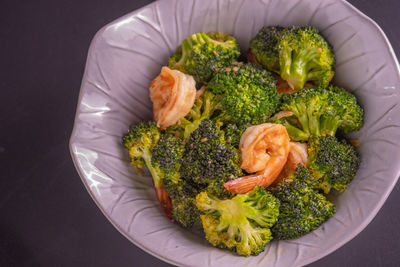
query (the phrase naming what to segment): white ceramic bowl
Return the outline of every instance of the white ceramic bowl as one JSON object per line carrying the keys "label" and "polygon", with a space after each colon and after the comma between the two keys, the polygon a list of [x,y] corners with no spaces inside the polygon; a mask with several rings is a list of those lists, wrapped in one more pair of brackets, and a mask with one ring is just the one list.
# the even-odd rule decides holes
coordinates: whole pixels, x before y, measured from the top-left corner
{"label": "white ceramic bowl", "polygon": [[[70,142],[71,155],[84,184],[96,203],[105,215],[119,231],[140,248],[163,260],[176,265],[195,266],[298,266],[310,263],[332,252],[354,237],[371,221],[390,193],[400,173],[400,151],[398,143],[400,139],[400,115],[399,98],[400,82],[399,67],[392,49],[382,30],[370,19],[346,2],[339,0],[260,0],[256,1],[234,0],[164,0],[152,4],[131,13],[102,28],[96,35],[91,44],[79,99],[74,128]],[[362,162],[356,177],[346,192],[336,200],[337,212],[331,219],[316,230],[301,238],[289,241],[272,241],[260,256],[246,258],[212,247],[205,240],[168,221],[163,215],[156,200],[150,177],[138,177],[130,166],[128,156],[121,144],[121,137],[127,130],[129,125],[153,118],[148,92],[149,83],[159,72],[162,65],[166,65],[169,57],[185,37],[196,32],[221,31],[234,35],[238,40],[242,51],[246,51],[251,37],[264,25],[279,25],[309,25],[319,28],[333,46],[337,58],[335,82],[354,93],[365,110],[365,126],[352,136],[359,139]]]}

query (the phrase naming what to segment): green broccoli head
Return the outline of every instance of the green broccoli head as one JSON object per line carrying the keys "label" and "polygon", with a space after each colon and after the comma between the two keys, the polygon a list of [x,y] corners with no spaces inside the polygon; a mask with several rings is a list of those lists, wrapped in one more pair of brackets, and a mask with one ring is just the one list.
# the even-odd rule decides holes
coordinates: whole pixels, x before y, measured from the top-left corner
{"label": "green broccoli head", "polygon": [[162,178],[162,183],[172,202],[172,218],[184,227],[188,228],[192,227],[195,223],[200,223],[200,215],[195,202],[195,196],[202,190],[204,190],[204,185],[199,185],[188,182],[181,178],[180,173],[182,158],[185,148],[182,139],[177,137],[166,131],[167,132],[162,132],[158,143],[152,150],[152,166]]}
{"label": "green broccoli head", "polygon": [[344,191],[355,176],[360,162],[355,148],[349,144],[344,140],[340,141],[334,136],[327,135],[322,137],[313,137],[309,140],[308,147],[308,167],[313,177],[319,182],[316,187],[322,189],[327,193],[333,188],[341,192]]}
{"label": "green broccoli head", "polygon": [[151,161],[152,151],[153,147],[157,145],[160,137],[160,131],[157,127],[155,122],[143,122],[137,125],[131,126],[127,134],[123,138],[123,144],[128,150],[131,160],[132,165],[137,168],[142,168],[146,165],[151,167]]}
{"label": "green broccoli head", "polygon": [[319,227],[324,222],[330,218],[335,212],[335,205],[329,202],[324,196],[313,189],[313,180],[307,168],[299,164],[295,172],[287,178],[280,182],[272,191],[275,197],[279,199],[280,203],[279,215],[277,223],[273,226],[271,230],[274,238],[286,240],[300,237]]}
{"label": "green broccoli head", "polygon": [[226,142],[230,144],[234,147],[237,148],[239,148],[240,140],[241,136],[245,130],[249,127],[250,127],[250,124],[227,124],[224,128]]}
{"label": "green broccoli head", "polygon": [[226,67],[228,66],[239,57],[240,51],[236,39],[230,35],[218,32],[212,32],[207,34],[200,32],[190,36],[183,40],[182,44],[178,49],[176,53],[169,58],[169,68],[176,69],[193,76],[197,83],[204,83],[210,80],[216,69]]}
{"label": "green broccoli head", "polygon": [[182,179],[177,183],[173,184],[173,186],[166,187],[169,191],[172,202],[172,218],[176,221],[181,225],[186,228],[190,228],[194,225],[201,225],[200,216],[199,212],[197,208],[195,199],[196,195],[202,192],[206,192],[213,195],[217,195],[221,198],[228,198],[232,196],[230,192],[224,189],[224,187],[216,181],[213,182],[207,185],[205,184],[199,184],[194,182],[190,180],[188,181]]}
{"label": "green broccoli head", "polygon": [[252,39],[250,49],[260,63],[266,68],[279,74],[296,91],[302,89],[306,82],[312,82],[316,85],[326,87],[333,77],[334,73],[333,67],[335,62],[333,51],[327,42],[322,36],[316,28],[309,26],[302,27],[296,26],[287,28],[275,27],[263,27],[256,36]]}
{"label": "green broccoli head", "polygon": [[202,214],[200,215],[203,227],[207,240],[214,246],[236,250],[237,254],[245,256],[256,255],[263,251],[266,245],[272,238],[270,229],[277,220],[279,213],[279,201],[273,196],[260,187],[258,187],[245,194],[239,194],[230,199],[221,200],[205,192],[202,192],[196,196],[196,203],[198,208]]}
{"label": "green broccoli head", "polygon": [[176,221],[181,225],[186,228],[189,228],[198,223],[200,223],[200,213],[196,206],[196,201],[195,197],[190,197],[183,194],[182,195],[176,196],[172,199],[172,215],[175,221]]}
{"label": "green broccoli head", "polygon": [[280,107],[281,111],[289,111],[293,113],[294,118],[289,117],[282,120],[282,124],[286,126],[288,133],[292,140],[299,141],[307,141],[310,135],[314,135],[318,136],[321,135],[320,123],[321,117],[327,111],[330,106],[330,103],[328,95],[328,91],[321,87],[312,88],[288,95],[284,95],[282,99],[282,103]]}
{"label": "green broccoli head", "polygon": [[190,228],[194,225],[200,225],[200,215],[195,202],[195,198],[198,193],[206,190],[206,186],[194,183],[191,181],[187,181],[184,179],[180,179],[178,183],[174,184],[171,186],[167,187],[169,191],[172,202],[172,218],[176,221],[181,225],[186,228]]}
{"label": "green broccoli head", "polygon": [[346,134],[353,131],[358,131],[362,127],[363,123],[364,112],[362,108],[358,105],[356,97],[352,94],[346,90],[340,87],[331,85],[327,89],[329,92],[331,107],[327,111],[322,118],[321,125],[321,129],[327,134],[334,135],[337,129]]}
{"label": "green broccoli head", "polygon": [[[127,134],[123,138],[123,144],[128,149],[131,160],[131,164],[135,167],[139,169],[146,165],[152,176],[153,181],[158,200],[159,200],[164,213],[169,218],[171,218],[171,201],[168,194],[163,185],[164,172],[168,170],[160,168],[161,161],[153,163],[153,152],[155,148],[157,150],[160,139],[164,140],[164,137],[161,137],[160,131],[157,127],[155,122],[143,122],[138,125],[132,126]],[[170,167],[167,173],[177,172]]]}
{"label": "green broccoli head", "polygon": [[221,131],[218,125],[207,119],[202,121],[198,128],[191,134],[185,145],[185,152],[182,159],[182,164],[180,171],[182,178],[200,186],[207,187],[219,196],[226,196],[231,194],[222,186],[225,181],[236,178],[241,174],[239,154],[237,150],[225,141],[223,131]]}
{"label": "green broccoli head", "polygon": [[278,44],[280,40],[280,36],[284,28],[279,26],[266,26],[261,28],[255,37],[251,40],[250,45],[250,50],[255,56],[258,62],[267,69],[280,74],[279,53]]}
{"label": "green broccoli head", "polygon": [[307,141],[310,136],[335,135],[338,129],[345,133],[360,129],[363,123],[363,109],[358,105],[355,97],[344,89],[330,85],[328,88],[318,87],[305,90],[289,95],[284,95],[282,99],[282,103],[280,107],[281,111],[289,111],[293,113],[293,117],[287,117],[279,120],[279,122],[286,126],[288,132],[292,140],[299,141]]}
{"label": "green broccoli head", "polygon": [[180,180],[181,182],[180,173],[181,159],[183,155],[184,150],[184,146],[181,139],[176,137],[175,136],[165,132],[162,132],[159,140],[157,144],[152,151],[152,156],[151,160],[153,168],[158,169],[160,174],[163,178],[163,184],[165,189],[168,193],[172,193],[176,191],[179,186]]}
{"label": "green broccoli head", "polygon": [[[195,204],[195,196],[200,192],[204,191],[222,198],[230,198],[232,194],[223,187],[224,181],[231,177],[231,172],[236,173],[240,170],[238,166],[238,158],[237,151],[225,142],[223,133],[216,124],[207,119],[200,119],[198,127],[190,136],[187,140],[171,134],[173,132],[167,129],[166,133],[162,133],[158,145],[154,146],[152,159],[153,166],[160,174],[163,178],[163,184],[172,201],[172,218],[187,229],[200,221],[199,213]],[[196,171],[201,171],[198,177],[194,177]],[[213,168],[216,172],[216,177],[212,172],[209,168]],[[201,167],[205,163],[207,164],[207,168]],[[185,147],[182,140],[186,140],[186,145]]]}
{"label": "green broccoli head", "polygon": [[270,73],[264,70],[259,66],[251,64],[245,64],[243,65],[234,65],[228,68],[220,70],[207,85],[207,89],[216,95],[220,95],[220,114],[216,117],[223,122],[259,124],[265,122],[275,111],[279,103],[279,95],[276,90],[276,80],[272,77]]}

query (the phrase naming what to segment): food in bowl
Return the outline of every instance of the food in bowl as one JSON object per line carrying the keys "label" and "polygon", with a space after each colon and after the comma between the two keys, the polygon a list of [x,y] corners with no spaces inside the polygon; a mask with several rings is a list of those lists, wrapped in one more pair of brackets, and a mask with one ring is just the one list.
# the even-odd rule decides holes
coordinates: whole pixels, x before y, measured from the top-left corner
{"label": "food in bowl", "polygon": [[344,89],[329,83],[334,75],[334,55],[330,46],[316,29],[310,26],[285,28],[268,26],[262,28],[251,41],[247,61],[240,57],[239,47],[234,37],[224,33],[197,33],[186,38],[175,54],[170,57],[169,66],[162,67],[160,75],[154,79],[150,86],[150,97],[153,103],[154,121],[144,122],[132,126],[123,138],[123,145],[128,149],[132,165],[139,171],[146,166],[152,175],[157,197],[166,216],[186,228],[201,227],[207,240],[214,246],[233,250],[241,256],[258,255],[272,239],[291,239],[300,237],[317,228],[335,213],[335,205],[328,200],[327,195],[334,191],[343,192],[355,176],[359,163],[359,158],[355,148],[345,139],[344,134],[359,130],[363,123],[363,110],[353,95]]}

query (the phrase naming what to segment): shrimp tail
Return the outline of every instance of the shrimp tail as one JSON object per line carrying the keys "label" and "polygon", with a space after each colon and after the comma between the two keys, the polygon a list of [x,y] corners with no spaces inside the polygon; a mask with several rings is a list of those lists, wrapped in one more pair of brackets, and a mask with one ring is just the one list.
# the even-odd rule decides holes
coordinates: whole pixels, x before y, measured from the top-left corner
{"label": "shrimp tail", "polygon": [[259,185],[260,181],[260,177],[258,176],[252,175],[250,176],[246,176],[242,177],[232,180],[229,181],[224,184],[224,187],[229,191],[236,194],[243,194],[248,192],[254,189],[255,186]]}
{"label": "shrimp tail", "polygon": [[166,192],[164,187],[162,186],[158,186],[160,187],[155,187],[155,192],[156,190],[157,197],[161,205],[163,211],[167,218],[172,221],[172,203],[168,192]]}

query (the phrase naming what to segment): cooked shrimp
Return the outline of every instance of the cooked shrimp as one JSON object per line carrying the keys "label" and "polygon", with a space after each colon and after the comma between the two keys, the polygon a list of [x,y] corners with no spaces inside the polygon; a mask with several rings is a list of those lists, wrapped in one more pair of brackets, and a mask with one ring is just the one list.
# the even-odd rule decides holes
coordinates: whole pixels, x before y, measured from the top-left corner
{"label": "cooked shrimp", "polygon": [[289,117],[293,116],[295,114],[291,111],[281,111],[277,113],[268,120],[270,121],[274,121],[272,120],[278,119],[278,120],[282,118]]}
{"label": "cooked shrimp", "polygon": [[289,152],[288,157],[286,163],[283,168],[277,179],[273,182],[272,186],[275,186],[283,179],[294,173],[299,163],[305,166],[306,166],[308,162],[307,144],[298,142],[290,142],[289,147]]}
{"label": "cooked shrimp", "polygon": [[266,187],[273,183],[278,176],[285,164],[289,153],[289,144],[290,140],[286,128],[280,124],[265,123],[263,124],[250,127],[242,134],[239,147],[241,152],[241,168],[245,170],[249,173],[256,173],[226,182],[224,186],[226,189],[234,193],[245,193],[252,190],[256,185]]}
{"label": "cooked shrimp", "polygon": [[205,92],[206,88],[207,87],[203,86],[196,92],[195,100],[199,99],[203,94]]}
{"label": "cooked shrimp", "polygon": [[150,97],[153,103],[153,110],[154,120],[157,121],[157,126],[162,129],[166,128],[177,123],[178,121],[189,113],[195,101],[196,93],[195,81],[192,76],[183,73],[177,70],[172,70],[167,67],[162,67],[161,73],[152,82],[150,88]]}

